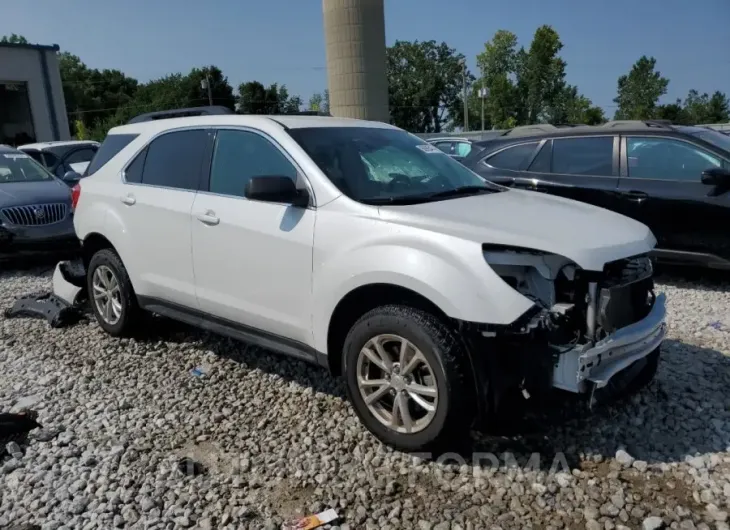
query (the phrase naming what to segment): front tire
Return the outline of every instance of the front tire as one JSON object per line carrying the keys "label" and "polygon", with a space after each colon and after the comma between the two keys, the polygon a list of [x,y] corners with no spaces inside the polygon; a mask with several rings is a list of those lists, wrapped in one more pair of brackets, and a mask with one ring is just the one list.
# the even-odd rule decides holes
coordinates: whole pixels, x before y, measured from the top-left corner
{"label": "front tire", "polygon": [[141,311],[138,306],[136,296],[132,287],[127,271],[118,255],[112,249],[102,249],[94,254],[90,260],[87,275],[87,282],[88,298],[97,321],[102,329],[111,335],[116,337],[129,335],[132,331]]}
{"label": "front tire", "polygon": [[407,451],[437,449],[450,439],[466,437],[473,418],[469,389],[465,375],[465,353],[460,342],[443,322],[427,312],[405,306],[391,305],[374,309],[358,320],[350,330],[345,340],[343,366],[348,396],[361,422],[383,443]]}

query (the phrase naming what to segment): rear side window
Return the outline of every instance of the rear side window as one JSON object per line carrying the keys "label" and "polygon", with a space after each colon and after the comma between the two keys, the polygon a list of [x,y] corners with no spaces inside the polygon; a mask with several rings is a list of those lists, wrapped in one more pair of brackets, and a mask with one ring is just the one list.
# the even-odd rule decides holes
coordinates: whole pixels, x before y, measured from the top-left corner
{"label": "rear side window", "polygon": [[551,170],[551,163],[552,141],[548,140],[542,147],[530,166],[528,170],[532,172],[549,173]]}
{"label": "rear side window", "polygon": [[68,164],[83,162],[89,162],[93,157],[96,151],[95,149],[91,148],[83,148],[72,152],[66,159],[65,162]]}
{"label": "rear side window", "polygon": [[613,137],[582,137],[584,138],[553,139],[552,166],[552,173],[599,176],[613,176],[613,147],[614,141]]}
{"label": "rear side window", "polygon": [[460,142],[455,145],[455,154],[461,157],[465,157],[469,155],[472,149],[471,143]]}
{"label": "rear side window", "polygon": [[138,154],[135,158],[127,167],[124,172],[124,177],[127,183],[142,183],[142,175],[147,151],[147,147],[143,151]]}
{"label": "rear side window", "polygon": [[142,173],[142,184],[188,190],[197,190],[202,162],[208,136],[207,131],[202,130],[186,130],[167,133],[154,139],[146,149],[146,156]]}
{"label": "rear side window", "polygon": [[532,142],[509,147],[486,159],[485,162],[490,166],[501,169],[515,170],[516,171],[525,169],[525,167],[538,145],[538,142]]}
{"label": "rear side window", "polygon": [[85,171],[85,176],[92,175],[108,162],[125,147],[139,135],[136,134],[109,134],[101,145]]}
{"label": "rear side window", "polygon": [[21,152],[23,152],[28,155],[32,158],[37,162],[42,164],[45,165],[44,161],[41,156],[41,152],[34,150],[24,150]]}
{"label": "rear side window", "polygon": [[433,145],[443,152],[447,154],[451,154],[453,146],[452,142],[437,142],[433,144]]}

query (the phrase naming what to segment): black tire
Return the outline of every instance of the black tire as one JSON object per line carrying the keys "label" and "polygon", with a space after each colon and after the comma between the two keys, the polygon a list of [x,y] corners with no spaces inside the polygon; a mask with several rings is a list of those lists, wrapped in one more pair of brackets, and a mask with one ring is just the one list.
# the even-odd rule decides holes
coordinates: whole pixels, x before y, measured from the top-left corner
{"label": "black tire", "polygon": [[[86,280],[88,296],[92,310],[100,327],[109,334],[116,337],[129,336],[134,330],[139,319],[141,311],[138,305],[136,295],[131,284],[127,271],[118,255],[112,249],[102,249],[94,254],[89,263]],[[93,297],[93,276],[96,269],[103,265],[112,271],[120,286],[121,315],[118,321],[112,324],[106,322],[99,311]]]}
{"label": "black tire", "polygon": [[[359,319],[350,330],[345,340],[343,352],[343,369],[348,397],[362,423],[384,444],[407,451],[441,450],[451,440],[464,440],[468,435],[474,415],[473,401],[466,372],[466,356],[462,344],[444,323],[427,312],[405,306],[391,305],[374,309]],[[370,339],[381,334],[393,334],[405,338],[421,351],[432,369],[438,392],[438,402],[433,420],[422,430],[414,433],[401,433],[389,428],[378,420],[369,409],[360,392],[357,381],[357,361],[360,351]]]}

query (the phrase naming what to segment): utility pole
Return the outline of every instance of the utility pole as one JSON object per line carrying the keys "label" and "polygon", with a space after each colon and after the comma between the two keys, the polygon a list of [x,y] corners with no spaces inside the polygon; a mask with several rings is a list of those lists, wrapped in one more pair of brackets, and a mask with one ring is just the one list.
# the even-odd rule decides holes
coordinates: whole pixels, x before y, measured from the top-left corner
{"label": "utility pole", "polygon": [[208,97],[208,101],[210,106],[213,106],[212,90],[209,76],[206,74],[204,79],[202,80],[201,81],[201,88],[203,89],[207,89]]}
{"label": "utility pole", "polygon": [[484,131],[485,129],[485,100],[489,95],[489,88],[485,87],[481,87],[479,90],[479,96],[481,100],[481,130]]}
{"label": "utility pole", "polygon": [[463,91],[464,118],[464,130],[465,132],[469,130],[468,121],[468,107],[467,88],[466,65],[466,61],[462,60]]}

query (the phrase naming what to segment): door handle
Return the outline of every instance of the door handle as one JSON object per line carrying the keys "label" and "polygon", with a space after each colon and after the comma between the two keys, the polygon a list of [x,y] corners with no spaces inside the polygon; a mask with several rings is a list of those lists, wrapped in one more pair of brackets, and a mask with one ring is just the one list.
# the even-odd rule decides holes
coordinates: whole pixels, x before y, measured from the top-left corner
{"label": "door handle", "polygon": [[127,195],[120,198],[121,202],[125,204],[130,206],[135,204],[136,200],[134,196],[130,194]]}
{"label": "door handle", "polygon": [[636,191],[632,190],[627,192],[626,195],[629,200],[640,204],[650,196],[644,192]]}
{"label": "door handle", "polygon": [[205,212],[197,215],[197,219],[201,222],[207,225],[213,226],[219,224],[220,220],[212,210],[208,210]]}

